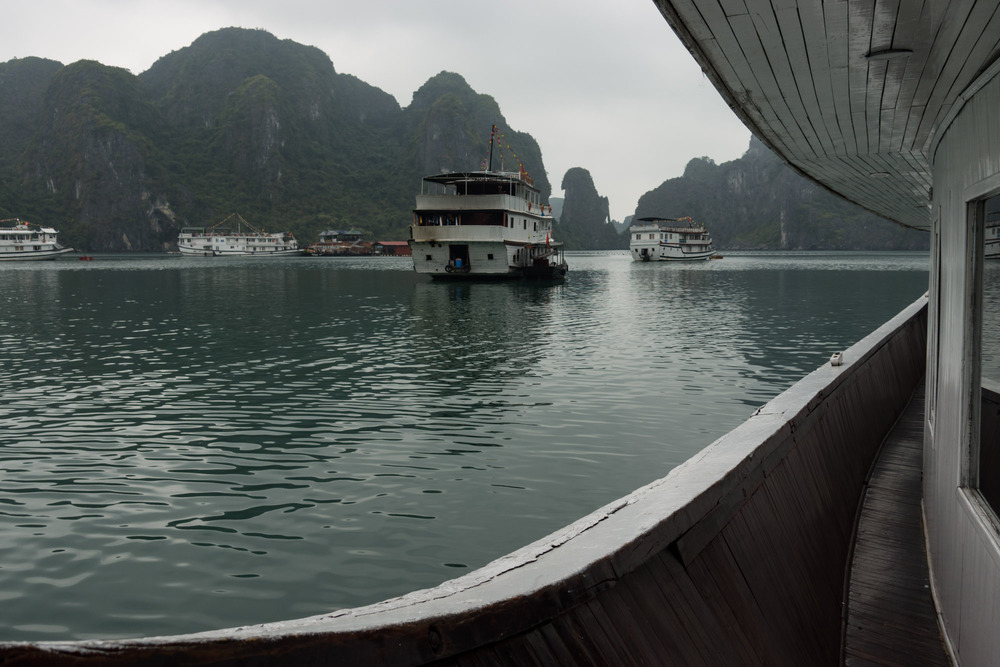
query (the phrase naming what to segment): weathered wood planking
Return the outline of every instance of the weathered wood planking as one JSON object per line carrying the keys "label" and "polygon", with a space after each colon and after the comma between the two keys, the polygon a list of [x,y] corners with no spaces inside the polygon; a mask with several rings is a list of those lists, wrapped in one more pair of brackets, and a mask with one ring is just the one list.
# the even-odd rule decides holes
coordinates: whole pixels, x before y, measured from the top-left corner
{"label": "weathered wood planking", "polygon": [[777,17],[772,10],[754,12],[751,17],[763,51],[763,60],[754,64],[756,69],[769,68],[789,115],[784,125],[795,133],[797,144],[802,144],[804,157],[825,153],[822,143],[817,135],[816,126],[821,123],[822,117],[811,93],[812,81],[810,76],[799,77],[796,73],[796,63],[805,65],[806,59],[805,50],[801,40],[802,31],[797,19],[797,14],[785,12],[786,18],[793,19],[784,25],[787,31],[780,29]]}
{"label": "weathered wood planking", "polygon": [[837,150],[827,125],[836,123],[832,96],[828,77],[813,77],[814,71],[822,72],[828,69],[821,66],[814,69],[809,66],[812,59],[826,61],[826,55],[824,51],[810,47],[806,32],[806,24],[800,23],[798,11],[793,7],[776,9],[775,18],[777,22],[776,33],[784,36],[784,46],[789,55],[795,86],[798,90],[807,120],[818,144],[814,149],[815,154],[826,156],[834,154]]}
{"label": "weathered wood planking", "polygon": [[845,616],[844,659],[846,665],[873,664],[902,663],[916,667],[927,665],[951,665],[938,628],[936,610],[930,589],[921,513],[924,391],[917,392],[884,444],[868,485],[858,523]]}
{"label": "weathered wood planking", "polygon": [[963,80],[958,77],[974,45],[962,41],[963,34],[969,40],[976,38],[969,32],[977,33],[982,30],[982,25],[974,26],[969,23],[975,3],[970,0],[948,3],[948,11],[942,15],[941,22],[932,50],[932,56],[938,63],[938,67],[928,72],[928,76],[924,79],[927,96],[926,109],[933,113],[925,113],[920,123],[915,141],[916,145],[926,144],[947,116],[951,106],[949,99],[956,99],[970,82],[971,78]]}
{"label": "weathered wood planking", "polygon": [[933,6],[941,7],[940,3],[929,3],[903,2],[899,8],[899,12],[896,22],[896,37],[893,44],[900,48],[910,48],[914,53],[904,61],[905,66],[896,98],[894,103],[897,113],[893,123],[889,147],[885,152],[908,152],[914,150],[913,138],[915,134],[916,124],[913,119],[922,112],[923,102],[916,109],[913,100],[927,56],[927,49],[921,48],[920,31],[928,22],[923,18],[923,14],[932,10]]}

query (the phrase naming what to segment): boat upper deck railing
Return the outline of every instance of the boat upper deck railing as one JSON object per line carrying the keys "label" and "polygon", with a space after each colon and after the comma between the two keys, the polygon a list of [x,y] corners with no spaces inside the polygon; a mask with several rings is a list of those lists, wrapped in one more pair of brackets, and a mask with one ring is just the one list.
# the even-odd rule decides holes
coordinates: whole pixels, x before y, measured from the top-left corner
{"label": "boat upper deck railing", "polygon": [[537,206],[542,204],[541,194],[528,175],[522,172],[484,171],[466,172],[444,173],[426,177],[422,180],[421,195],[459,196],[464,197],[503,194],[524,200]]}
{"label": "boat upper deck railing", "polygon": [[493,194],[473,195],[458,197],[452,194],[425,194],[417,196],[416,209],[420,211],[429,211],[438,210],[443,211],[480,210],[504,210],[527,214],[533,217],[542,217],[551,216],[552,210],[551,205],[526,201],[520,198],[505,194]]}
{"label": "boat upper deck railing", "polygon": [[[630,231],[637,231],[644,230],[654,227],[664,231],[676,231],[680,232],[697,231],[706,232],[705,225],[695,222],[691,217],[675,218],[644,217],[637,219],[635,223],[630,227]],[[647,223],[645,224],[635,224],[637,223]]]}
{"label": "boat upper deck railing", "polygon": [[483,171],[459,172],[448,172],[427,176],[422,179],[425,185],[433,183],[447,186],[465,183],[515,183],[522,184],[532,189],[536,190],[531,179],[524,172],[510,172],[504,171],[482,170]]}
{"label": "boat upper deck railing", "polygon": [[54,235],[58,232],[53,228],[49,227],[45,227],[39,224],[25,221],[18,218],[0,220],[0,230],[5,232],[23,235],[28,234],[35,234]]}
{"label": "boat upper deck railing", "polygon": [[291,238],[292,234],[288,232],[277,232],[273,233],[261,232],[245,232],[241,231],[233,232],[228,229],[218,229],[206,230],[203,228],[183,228],[180,235],[187,235],[193,237],[228,237],[251,238],[279,239],[284,238]]}

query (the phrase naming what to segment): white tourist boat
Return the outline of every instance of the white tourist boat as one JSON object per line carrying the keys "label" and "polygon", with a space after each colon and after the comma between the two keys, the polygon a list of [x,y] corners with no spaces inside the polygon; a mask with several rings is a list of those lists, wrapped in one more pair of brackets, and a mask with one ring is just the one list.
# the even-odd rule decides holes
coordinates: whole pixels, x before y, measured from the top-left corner
{"label": "white tourist boat", "polygon": [[703,225],[696,223],[689,217],[676,219],[651,217],[643,217],[630,227],[630,249],[633,260],[638,261],[695,261],[711,259],[716,253],[710,236]]}
{"label": "white tourist boat", "polygon": [[[551,206],[542,202],[541,194],[523,168],[517,172],[493,171],[490,163],[489,168],[481,171],[446,173],[425,177],[416,204],[409,242],[415,271],[436,278],[516,278],[561,279],[569,269],[563,257],[562,244],[553,241]],[[491,135],[490,158],[492,163],[493,138]]]}
{"label": "white tourist boat", "polygon": [[987,259],[1000,259],[1000,213],[995,213],[988,217],[985,224],[984,237],[984,257]]}
{"label": "white tourist boat", "polygon": [[61,246],[57,240],[57,230],[26,222],[19,219],[0,220],[0,261],[22,261],[54,259],[59,256],[73,251],[73,248]]}
{"label": "white tourist boat", "polygon": [[[251,225],[238,214],[234,213],[224,220],[210,227],[186,227],[181,230],[177,241],[178,249],[182,255],[207,257],[218,256],[282,256],[299,255],[297,240],[288,232],[268,233]],[[236,218],[235,230],[223,225]]]}

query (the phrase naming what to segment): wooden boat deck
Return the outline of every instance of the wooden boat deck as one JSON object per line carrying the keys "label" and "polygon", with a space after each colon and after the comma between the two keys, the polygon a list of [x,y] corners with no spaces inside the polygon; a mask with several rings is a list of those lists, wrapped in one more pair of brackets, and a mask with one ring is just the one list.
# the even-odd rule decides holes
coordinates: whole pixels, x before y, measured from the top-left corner
{"label": "wooden boat deck", "polygon": [[843,660],[845,665],[951,665],[937,623],[937,613],[930,589],[921,511],[924,393],[922,384],[885,442],[872,472],[861,510],[849,579],[845,618]]}

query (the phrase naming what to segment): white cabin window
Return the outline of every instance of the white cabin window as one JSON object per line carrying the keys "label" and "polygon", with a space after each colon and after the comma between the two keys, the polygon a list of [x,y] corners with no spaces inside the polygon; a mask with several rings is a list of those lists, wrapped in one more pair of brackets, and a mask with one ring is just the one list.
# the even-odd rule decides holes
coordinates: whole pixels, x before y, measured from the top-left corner
{"label": "white cabin window", "polygon": [[982,256],[978,290],[982,298],[978,320],[978,341],[981,363],[980,387],[973,387],[972,400],[979,399],[980,414],[971,431],[974,439],[970,444],[968,477],[970,486],[976,487],[995,515],[1000,516],[1000,335],[1000,248],[996,241],[990,243],[991,225],[1000,225],[1000,193],[987,199],[973,202],[968,206],[969,230],[977,241]]}

